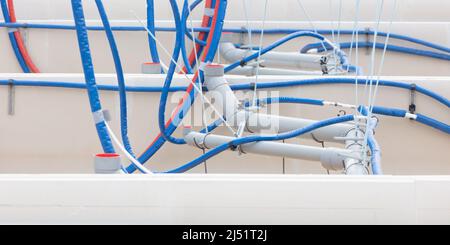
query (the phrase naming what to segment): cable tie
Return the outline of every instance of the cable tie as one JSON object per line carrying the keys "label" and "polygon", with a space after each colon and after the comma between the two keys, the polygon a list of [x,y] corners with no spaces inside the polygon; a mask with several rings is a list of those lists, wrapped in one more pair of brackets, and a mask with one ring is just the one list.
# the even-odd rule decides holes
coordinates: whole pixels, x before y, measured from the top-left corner
{"label": "cable tie", "polygon": [[237,147],[236,144],[235,146],[231,140],[228,144],[230,150],[235,151],[236,151]]}
{"label": "cable tie", "polygon": [[95,124],[100,124],[98,123],[106,122],[111,120],[111,116],[108,110],[99,110],[92,113],[94,120]]}
{"label": "cable tie", "polygon": [[405,113],[405,118],[411,119],[412,120],[416,120],[417,119],[417,115],[415,114],[409,113]]}
{"label": "cable tie", "polygon": [[211,8],[205,8],[204,11],[204,15],[209,17],[213,17],[215,13],[215,9]]}
{"label": "cable tie", "polygon": [[18,31],[19,31],[19,29],[14,27],[8,27],[10,28],[6,28],[8,29],[8,33],[14,33]]}

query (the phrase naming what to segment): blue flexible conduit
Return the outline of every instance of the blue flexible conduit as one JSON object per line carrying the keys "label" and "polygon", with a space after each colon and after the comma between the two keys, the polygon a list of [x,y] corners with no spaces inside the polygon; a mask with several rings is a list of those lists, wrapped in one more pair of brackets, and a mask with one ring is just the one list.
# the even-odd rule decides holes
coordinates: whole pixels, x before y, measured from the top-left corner
{"label": "blue flexible conduit", "polygon": [[[98,91],[96,84],[95,74],[90,51],[88,38],[86,26],[83,9],[82,5],[81,0],[71,0],[73,13],[75,24],[80,53],[86,84],[91,110],[92,113],[102,112],[101,102],[100,101]],[[114,153],[115,151],[107,130],[106,125],[104,120],[100,121],[95,124],[100,141],[102,146],[105,153]]]}
{"label": "blue flexible conduit", "polygon": [[[147,29],[155,36],[156,36],[155,27],[154,4],[154,0],[146,0],[147,6]],[[149,47],[152,60],[155,63],[160,63],[160,60],[157,48],[157,46],[156,42],[150,34],[147,34],[148,38]]]}
{"label": "blue flexible conduit", "polygon": [[[267,104],[286,103],[305,104],[323,106],[324,104],[324,100],[320,100],[305,98],[285,97],[270,97],[268,98],[258,99],[256,102],[256,106],[260,106],[262,104]],[[245,107],[249,107],[251,104],[251,102],[247,101],[244,104]]]}
{"label": "blue flexible conduit", "polygon": [[120,57],[113,33],[104,7],[102,1],[103,0],[95,0],[98,9],[109,43],[115,66],[117,77],[119,91],[120,105],[120,118],[121,136],[124,147],[130,155],[135,156],[133,152],[132,147],[129,140],[128,133],[127,111],[127,107],[126,88],[124,75]]}
{"label": "blue flexible conduit", "polygon": [[[132,153],[127,134],[126,109],[126,91],[133,88],[126,88],[120,60],[112,30],[132,30],[132,28],[112,28],[109,23],[101,0],[96,0],[97,5],[104,27],[88,28],[85,23],[82,5],[80,0],[72,0],[72,9],[75,21],[75,27],[59,25],[35,25],[10,23],[6,0],[0,0],[5,23],[0,23],[0,26],[15,27],[70,29],[76,29],[86,84],[25,81],[14,81],[14,85],[25,86],[56,86],[74,88],[87,88],[92,113],[101,112],[101,106],[98,92],[98,88],[108,90],[119,90],[121,99],[121,112],[122,134],[124,145],[130,153]],[[97,86],[90,52],[87,29],[105,30],[108,38],[115,63],[119,86]],[[276,135],[264,136],[251,136],[239,138],[215,148],[198,158],[184,165],[165,173],[178,173],[187,171],[215,155],[227,149],[236,147],[242,144],[260,141],[282,140],[298,136],[328,125],[354,120],[353,114],[322,121],[297,130]],[[183,139],[177,139],[171,136],[174,131],[193,103],[193,99],[189,103],[185,103],[179,113],[179,120],[172,124],[166,129],[164,125],[164,114],[167,95],[170,91],[182,90],[186,87],[169,87],[176,67],[171,62],[172,71],[167,76],[165,86],[152,88],[148,87],[134,87],[136,92],[147,91],[153,92],[161,91],[165,96],[162,117],[162,137],[174,143],[185,143]],[[258,86],[261,88],[325,84],[354,84],[356,79],[340,78],[329,78],[273,83],[264,83]],[[184,53],[183,58],[187,57],[184,46],[183,35],[193,38],[186,29],[186,18],[180,18],[176,0],[171,1],[177,27],[181,26],[185,27],[180,29],[176,28],[177,36],[176,48],[174,48],[174,55],[177,61],[180,50]],[[389,50],[447,60],[450,60],[450,55],[392,45],[388,45]],[[258,100],[258,103],[299,103],[317,105],[323,105],[323,100],[283,97]],[[103,120],[95,124],[104,152],[110,153],[115,152]],[[450,126],[421,114],[416,114],[416,121],[450,134]],[[408,41],[445,52],[450,52],[449,48],[427,42],[422,40],[395,34],[390,34],[392,38]],[[298,36],[312,36],[324,41],[323,36],[294,32],[263,49],[261,55]],[[407,112],[400,109],[381,107],[372,107],[373,113],[398,117],[404,117]],[[9,37],[16,56],[24,72],[30,72],[18,50],[14,34],[10,32]],[[415,85],[417,91],[435,99],[450,108],[449,100],[428,90]],[[153,21],[148,21],[148,28],[155,33],[154,19],[153,0],[147,0],[149,14],[148,18],[153,17]],[[378,85],[410,89],[412,85],[391,81],[380,81]],[[220,36],[215,35],[213,43],[205,61],[212,61],[216,52]],[[257,53],[227,67],[230,70],[257,57]],[[223,18],[216,24],[222,31],[226,5],[226,1],[222,1],[219,15],[223,13]],[[149,41],[153,62],[159,61],[155,43],[152,37],[153,44]],[[189,8],[195,8],[202,0],[197,0],[193,5],[189,6],[187,1],[184,2],[182,17]],[[306,53],[308,49],[317,48],[319,52],[326,51],[317,44],[309,44],[301,51]],[[231,85],[233,90],[246,89],[251,89],[252,84]],[[370,137],[368,144],[371,149],[378,149],[378,143]],[[219,120],[208,126],[209,131],[215,128],[222,122]],[[372,153],[372,162],[378,162],[379,154]],[[360,47],[373,46],[371,42],[361,42]],[[0,80],[0,84],[11,84],[11,80]],[[343,43],[342,48],[349,48],[352,43]],[[381,172],[380,168],[372,168],[374,174]],[[150,150],[156,152],[164,142]],[[191,98],[195,98],[196,91],[194,90],[190,93]],[[381,48],[385,44],[375,44],[375,48]],[[374,34],[369,31],[357,31],[366,34]],[[346,60],[343,56],[341,60],[342,64],[346,64]],[[328,34],[326,30],[321,30],[320,34]],[[209,27],[204,29],[199,31],[209,31]],[[230,30],[241,32],[245,30]],[[189,62],[185,65],[191,68]],[[386,33],[379,33],[380,37]],[[170,32],[170,27],[165,29]],[[347,34],[343,30],[341,34]],[[173,129],[168,130],[172,125]],[[257,32],[262,30],[253,30]],[[201,83],[201,74],[199,79]]]}
{"label": "blue flexible conduit", "polygon": [[[176,32],[177,37],[179,38],[179,39],[182,57],[184,65],[185,65],[187,74],[193,74],[193,69],[189,61],[188,55],[187,54],[186,45],[185,41],[184,34],[187,31],[186,24],[188,13],[190,6],[188,5],[188,1],[184,0],[183,6],[181,19],[179,23],[182,26],[178,27],[176,24],[176,29],[181,28],[180,33]],[[181,36],[179,37],[178,36],[179,34]],[[201,0],[200,1],[197,2],[201,2]]]}
{"label": "blue flexible conduit", "polygon": [[[205,62],[209,61],[214,59],[215,54],[217,50],[220,39],[220,35],[223,27],[227,4],[227,0],[223,0],[219,2],[219,9],[217,18],[217,22],[215,26],[216,30],[214,31],[214,35],[211,42],[209,51],[205,58]],[[196,91],[194,88],[189,95],[191,99],[189,101],[185,101],[177,116],[175,116],[175,120],[167,127],[165,131],[167,135],[171,135],[176,129],[181,121],[184,117],[188,111],[189,107],[193,104],[194,100],[194,96]],[[166,140],[162,137],[158,137],[154,144],[143,153],[139,158],[139,162],[144,163],[154,155],[162,146]],[[136,169],[134,165],[130,165],[127,169],[128,172],[134,172]]]}
{"label": "blue flexible conduit", "polygon": [[[280,88],[300,86],[309,86],[331,84],[345,84],[354,85],[357,79],[353,78],[319,78],[317,79],[309,79],[289,81],[271,82],[257,84],[260,89],[276,88]],[[47,87],[53,87],[75,89],[83,89],[87,88],[86,84],[71,82],[39,81],[17,80],[11,79],[9,80],[0,80],[0,85],[6,86],[11,84],[15,86]],[[417,88],[417,92],[427,96],[446,106],[448,109],[450,106],[450,100],[436,93],[421,86],[412,84],[385,80],[380,80],[379,86],[386,87],[393,87],[410,91],[413,87]],[[132,92],[162,92],[162,87],[158,86],[127,86],[125,91]],[[250,83],[244,83],[242,84],[238,84],[230,85],[232,90],[252,90],[255,86]],[[98,90],[113,91],[118,91],[118,87],[110,85],[97,85]],[[168,92],[173,92],[186,91],[187,87],[185,86],[171,86]],[[366,84],[358,78],[358,84],[362,85]],[[203,87],[203,91],[207,91],[207,87]]]}
{"label": "blue flexible conduit", "polygon": [[[12,48],[19,64],[21,68],[24,73],[30,73],[30,70],[26,64],[24,59],[18,47],[17,41],[15,38],[14,33],[10,30],[8,30],[8,34]],[[6,0],[0,0],[0,8],[1,6],[3,16],[5,20],[5,23],[10,23],[10,18],[7,5]]]}
{"label": "blue flexible conduit", "polygon": [[[175,68],[175,64],[173,64],[173,69],[169,69],[163,88],[160,101],[159,114],[159,127],[163,138],[168,141],[175,144],[185,144],[186,142],[181,138],[176,138],[170,135],[174,132],[172,130],[166,133],[167,129],[165,127],[165,111],[168,94],[168,88],[170,88],[173,73]],[[221,1],[219,9],[219,16],[217,16],[216,30],[215,31],[211,42],[210,47],[203,62],[208,63],[213,61],[219,44],[221,31],[223,25],[223,21],[225,17],[225,12],[227,1]],[[184,102],[182,107],[178,114],[172,121],[169,126],[169,128],[177,128],[179,124],[187,113],[194,102],[197,91],[194,89],[192,89],[189,95],[188,101]],[[202,72],[200,70],[195,85],[201,83]],[[179,38],[183,38],[183,32],[178,31],[177,34],[177,41]],[[176,44],[176,49],[174,49],[174,55],[176,50],[179,53],[180,46]],[[176,3],[175,1],[174,7]],[[181,42],[177,42],[178,44]]]}
{"label": "blue flexible conduit", "polygon": [[[258,83],[258,88],[262,89],[273,88],[280,88],[296,86],[309,86],[313,85],[336,84],[352,84],[365,85],[365,79],[346,78],[342,77],[343,78],[325,78],[309,79],[289,81],[272,82],[262,83]],[[446,106],[450,108],[450,100],[432,91],[422,87],[422,86],[411,84],[393,81],[383,80],[379,80],[379,86],[394,87],[403,89],[410,90],[416,87],[416,91],[434,99]],[[238,84],[229,86],[234,90],[248,90],[254,88],[254,84]]]}
{"label": "blue flexible conduit", "polygon": [[183,35],[178,7],[176,0],[170,0],[170,2],[173,14],[177,29],[176,35],[175,44],[173,51],[171,62],[168,69],[160,99],[158,118],[158,124],[162,137],[166,140],[172,143],[177,144],[183,144],[186,142],[182,139],[179,139],[172,136],[166,131],[165,110],[166,110],[167,98],[169,94],[169,89],[177,66],[176,62],[178,59],[181,47]]}
{"label": "blue flexible conduit", "polygon": [[[419,113],[417,113],[415,118],[414,120],[418,122],[436,129],[443,132],[447,134],[450,134],[450,125],[444,123]],[[384,107],[380,106],[373,106],[372,109],[372,113],[380,115],[381,115],[404,118],[406,115],[407,111],[402,109]],[[358,108],[363,112],[368,110],[363,108],[366,108],[361,106]]]}
{"label": "blue flexible conduit", "polygon": [[372,173],[375,175],[382,175],[383,173],[381,167],[381,154],[380,147],[377,141],[373,136],[371,133],[369,138],[368,136],[367,143],[369,148],[371,152],[371,165]]}
{"label": "blue flexible conduit", "polygon": [[[66,30],[76,30],[75,26],[70,25],[50,24],[13,23],[0,23],[0,27],[19,28],[53,29]],[[421,45],[427,47],[445,52],[450,53],[450,48],[423,40],[403,35],[392,33],[390,33],[390,38],[401,40]],[[301,31],[316,31],[309,29],[291,29],[287,28],[283,29],[280,28],[276,29],[265,29],[264,34],[290,34]],[[138,26],[116,26],[112,27],[113,31],[145,31],[145,28]],[[247,33],[247,30],[239,28],[224,28],[223,32],[240,33]],[[155,31],[166,32],[173,32],[177,30],[173,27],[155,27]],[[317,33],[324,35],[331,35],[335,30],[318,29]],[[100,26],[88,26],[87,29],[91,31],[104,31],[104,28]],[[357,35],[373,35],[375,31],[359,30]],[[341,30],[339,34],[346,35],[351,35],[356,32],[352,30]],[[194,32],[209,32],[210,28],[194,28]],[[252,29],[252,33],[258,34],[263,31],[260,29]],[[377,32],[377,36],[387,36],[387,33],[383,32]]]}
{"label": "blue flexible conduit", "polygon": [[[409,54],[426,57],[444,60],[450,60],[450,55],[436,52],[405,47],[394,45],[388,44],[386,49],[390,51]],[[317,49],[317,52],[323,52],[328,50],[332,48],[328,43],[326,46],[327,50],[324,50],[323,46],[319,43],[313,43],[305,46],[301,49],[300,53],[306,53],[312,49]],[[338,46],[342,49],[352,48],[356,48],[356,43],[345,42],[347,43],[342,43]],[[373,42],[358,42],[358,47],[361,48],[370,47],[371,49],[374,45]],[[378,49],[384,49],[385,43],[375,43],[375,48]]]}
{"label": "blue flexible conduit", "polygon": [[[183,14],[182,23],[185,27],[184,29],[185,31],[185,35],[191,40],[195,40],[196,43],[202,46],[206,46],[206,41],[198,39],[199,38],[194,38],[191,33],[192,29],[193,28],[187,28],[187,20],[189,16],[189,13],[191,12],[204,0],[195,0],[190,6],[190,12],[189,11],[187,8],[183,10]],[[215,0],[211,2],[212,6],[216,5],[215,4]],[[195,27],[194,30],[195,32]]]}
{"label": "blue flexible conduit", "polygon": [[[369,148],[371,152],[371,163],[372,173],[375,175],[380,175],[382,174],[381,165],[381,153],[379,145],[373,134],[374,133],[368,133],[367,141],[367,145]],[[360,106],[358,109],[362,115],[367,116],[368,114],[368,110],[366,106]]]}
{"label": "blue flexible conduit", "polygon": [[[10,23],[5,23],[0,23],[0,27],[17,28],[28,28],[47,29],[70,30],[75,30],[75,26],[68,25],[48,24]],[[450,48],[423,40],[399,34],[391,33],[389,38],[401,40],[424,46],[430,48],[445,52],[450,54]],[[266,34],[291,34],[300,31],[314,31],[307,29],[267,29],[263,32]],[[145,28],[137,26],[116,26],[111,28],[114,31],[145,31]],[[172,32],[176,31],[176,28],[170,27],[155,27],[153,30],[163,32]],[[223,28],[224,32],[241,33],[247,32],[246,30],[235,28]],[[91,31],[103,31],[105,28],[98,26],[90,26],[86,28]],[[374,31],[358,30],[359,35],[373,35]],[[327,35],[331,34],[334,30],[317,30],[318,34]],[[194,28],[194,32],[209,32],[210,28]],[[354,32],[351,30],[342,30],[339,32],[343,35],[350,35]],[[405,51],[411,54],[415,54],[418,53],[406,47]],[[252,29],[252,32],[257,34],[263,31],[259,29]],[[382,32],[378,32],[378,36],[387,36],[387,33]],[[204,41],[196,39],[200,45],[204,44]],[[187,32],[187,36],[192,40],[192,35]],[[420,55],[423,52],[419,52]]]}
{"label": "blue flexible conduit", "polygon": [[419,122],[429,126],[446,133],[449,134],[450,134],[450,125],[443,123],[432,118],[426,116],[422,114],[417,113],[416,115],[417,117],[415,120]]}

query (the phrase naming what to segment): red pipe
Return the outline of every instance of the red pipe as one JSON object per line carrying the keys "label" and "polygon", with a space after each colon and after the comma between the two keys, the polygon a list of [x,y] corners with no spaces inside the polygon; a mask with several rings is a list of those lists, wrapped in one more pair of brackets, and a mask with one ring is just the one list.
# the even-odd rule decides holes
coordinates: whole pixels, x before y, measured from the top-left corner
{"label": "red pipe", "polygon": [[[190,65],[194,64],[194,63],[196,60],[196,51],[200,50],[201,46],[200,44],[196,43],[195,49],[195,51],[193,47],[191,51],[190,50],[189,61]],[[204,28],[208,26],[209,21],[211,17],[204,15],[202,20],[201,27]],[[200,40],[204,40],[205,36],[206,36],[206,32],[200,32],[198,36],[199,41]],[[205,3],[205,9],[210,8],[211,8],[211,0],[206,0]],[[187,69],[185,66],[183,69],[184,74],[185,73],[187,73]]]}
{"label": "red pipe", "polygon": [[[40,73],[39,69],[36,66],[33,62],[24,44],[24,42],[21,35],[19,31],[15,31],[13,34],[17,42],[19,51],[22,55],[26,64],[33,73]],[[16,18],[13,0],[8,0],[8,8],[10,16],[11,22],[14,23],[16,22]]]}

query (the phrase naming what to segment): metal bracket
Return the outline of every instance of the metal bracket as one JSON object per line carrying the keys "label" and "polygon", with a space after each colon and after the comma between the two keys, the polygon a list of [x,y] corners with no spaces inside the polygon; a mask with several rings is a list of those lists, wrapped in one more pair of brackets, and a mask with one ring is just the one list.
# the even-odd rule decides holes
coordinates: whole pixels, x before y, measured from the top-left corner
{"label": "metal bracket", "polygon": [[[409,113],[414,114],[415,114],[416,110],[415,100],[416,94],[416,84],[412,84],[410,88],[410,104],[408,110],[409,108]],[[412,120],[411,117],[410,120]]]}
{"label": "metal bracket", "polygon": [[[370,37],[369,33],[371,30],[371,28],[369,27],[367,27],[363,30],[365,30],[365,43],[368,44],[370,41]],[[369,44],[368,46],[367,44],[365,49],[366,51],[366,55],[370,55],[370,49]]]}
{"label": "metal bracket", "polygon": [[328,61],[328,60],[327,56],[322,56],[320,60],[320,64],[323,75],[327,75],[329,73],[327,65]]}
{"label": "metal bracket", "polygon": [[8,115],[10,116],[14,116],[15,112],[15,90],[14,81],[13,79],[9,79],[8,82]]}

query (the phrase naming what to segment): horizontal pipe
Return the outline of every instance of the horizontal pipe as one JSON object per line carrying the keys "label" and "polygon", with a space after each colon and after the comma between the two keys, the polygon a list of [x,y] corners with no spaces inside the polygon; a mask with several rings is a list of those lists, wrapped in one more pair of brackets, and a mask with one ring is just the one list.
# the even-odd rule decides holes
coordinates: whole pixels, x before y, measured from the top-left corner
{"label": "horizontal pipe", "polygon": [[[260,141],[241,145],[239,150],[243,153],[249,153],[262,155],[283,157],[321,162],[324,159],[329,159],[331,155],[334,162],[343,163],[344,159],[346,158],[341,155],[347,155],[351,153],[351,151],[337,148],[326,148],[284,143],[265,141]],[[188,130],[185,134],[185,141],[190,145],[208,149],[213,148],[231,141],[235,139],[234,137],[201,133]]]}
{"label": "horizontal pipe", "polygon": [[259,76],[260,75],[315,75],[319,76],[323,75],[323,71],[318,71],[290,69],[269,68],[261,67],[257,68],[256,66],[246,66],[242,67],[237,67],[226,74],[231,75],[238,75],[251,76],[255,76],[258,71]]}
{"label": "horizontal pipe", "polygon": [[[276,115],[260,114],[250,114],[247,122],[246,129],[251,132],[260,132],[266,130],[272,131],[278,133],[288,132],[296,129],[305,127],[312,124],[316,122],[315,120],[304,119],[300,118],[286,117]],[[343,141],[334,137],[344,137],[350,130],[354,128],[354,125],[350,124],[335,124],[315,130],[310,133],[302,135],[299,137],[313,139],[317,141],[344,143]]]}
{"label": "horizontal pipe", "polygon": [[[306,54],[302,54],[297,52],[281,52],[271,51],[261,55],[261,60],[265,66],[276,66],[289,67],[301,69],[313,69],[320,70],[322,69],[321,60],[323,59],[323,55]],[[258,51],[248,50],[236,48],[234,44],[230,42],[222,42],[220,45],[220,53],[222,57],[226,60],[230,62],[237,62],[248,56],[258,53]]]}

